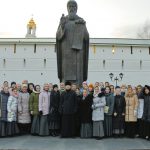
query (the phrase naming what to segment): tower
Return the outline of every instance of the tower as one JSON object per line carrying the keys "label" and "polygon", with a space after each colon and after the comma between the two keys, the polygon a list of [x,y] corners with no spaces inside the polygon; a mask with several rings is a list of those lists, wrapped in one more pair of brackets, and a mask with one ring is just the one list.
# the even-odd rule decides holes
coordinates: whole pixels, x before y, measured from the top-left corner
{"label": "tower", "polygon": [[26,38],[36,38],[36,24],[33,19],[34,18],[31,18],[27,25],[27,31]]}

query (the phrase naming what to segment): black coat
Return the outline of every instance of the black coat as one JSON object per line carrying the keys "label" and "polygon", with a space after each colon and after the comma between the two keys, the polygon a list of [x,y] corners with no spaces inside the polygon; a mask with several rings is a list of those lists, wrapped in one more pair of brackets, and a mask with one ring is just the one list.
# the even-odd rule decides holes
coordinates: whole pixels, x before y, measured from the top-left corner
{"label": "black coat", "polygon": [[119,131],[120,131],[125,128],[125,117],[126,116],[121,114],[124,113],[125,114],[125,109],[126,105],[124,96],[120,95],[116,95],[114,98],[114,113],[117,113],[117,116],[113,116],[113,129],[119,129]]}
{"label": "black coat", "polygon": [[114,99],[114,114],[116,111],[117,115],[118,116],[122,116],[122,113],[125,113],[125,106],[126,108],[125,98],[124,97],[120,95],[116,95]]}
{"label": "black coat", "polygon": [[5,93],[2,91],[1,90],[0,97],[0,108],[1,114],[0,119],[4,121],[7,121],[7,104],[9,96],[9,93]]}
{"label": "black coat", "polygon": [[144,95],[144,107],[143,116],[143,120],[150,122],[150,95]]}
{"label": "black coat", "polygon": [[60,92],[58,91],[59,92],[51,91],[50,100],[50,107],[49,111],[50,117],[50,121],[53,121],[60,120],[59,108],[60,100]]}
{"label": "black coat", "polygon": [[77,102],[78,104],[77,96],[75,92],[71,90],[67,91],[65,91],[61,94],[60,99],[60,105],[59,110],[62,115],[72,115],[76,113],[77,111]]}
{"label": "black coat", "polygon": [[79,105],[80,119],[81,123],[91,123],[92,121],[92,110],[91,106],[92,108],[93,96],[91,95],[89,95],[83,100],[81,97]]}

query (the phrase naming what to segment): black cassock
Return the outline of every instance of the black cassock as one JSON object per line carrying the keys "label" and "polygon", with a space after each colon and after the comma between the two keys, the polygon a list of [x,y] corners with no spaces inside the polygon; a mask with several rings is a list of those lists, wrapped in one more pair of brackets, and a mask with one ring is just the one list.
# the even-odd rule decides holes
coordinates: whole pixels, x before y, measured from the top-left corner
{"label": "black cassock", "polygon": [[61,137],[73,137],[77,134],[75,133],[76,131],[76,123],[75,125],[76,118],[75,118],[77,110],[77,96],[75,92],[71,90],[67,91],[66,91],[61,94],[60,102],[60,106],[59,110],[62,116],[61,129]]}
{"label": "black cassock", "polygon": [[[125,127],[125,116],[121,115],[124,113],[125,115],[125,108],[126,106],[125,99],[124,97],[120,95],[116,95],[114,98],[114,113],[117,113],[117,116],[113,116],[113,130],[115,134],[121,134]],[[117,133],[115,132],[117,129]]]}

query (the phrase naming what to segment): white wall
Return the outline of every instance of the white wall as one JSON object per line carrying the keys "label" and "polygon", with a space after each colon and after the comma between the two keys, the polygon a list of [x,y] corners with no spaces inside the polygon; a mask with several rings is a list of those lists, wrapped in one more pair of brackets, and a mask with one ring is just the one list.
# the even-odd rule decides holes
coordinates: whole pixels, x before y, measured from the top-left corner
{"label": "white wall", "polygon": [[[40,44],[36,44],[36,51],[35,48],[35,44],[16,44],[16,50],[14,44],[0,44],[0,84],[2,84],[4,80],[8,80],[9,82],[14,81],[21,83],[22,80],[27,79],[31,82],[33,82],[41,85],[46,82],[58,83],[59,81],[57,77],[57,65],[55,49],[55,44],[42,44],[38,43]],[[112,53],[112,46],[108,45],[103,46],[98,44],[94,46],[90,44],[89,57],[89,71],[88,80],[89,82],[102,81],[108,81],[115,85],[115,83],[110,81],[109,74],[111,71],[116,77],[121,72],[124,74],[123,81],[119,82],[119,84],[125,83],[134,85],[141,84],[150,84],[150,59],[149,48],[144,46],[132,46],[133,54],[131,54],[131,46],[115,46],[115,54]]]}

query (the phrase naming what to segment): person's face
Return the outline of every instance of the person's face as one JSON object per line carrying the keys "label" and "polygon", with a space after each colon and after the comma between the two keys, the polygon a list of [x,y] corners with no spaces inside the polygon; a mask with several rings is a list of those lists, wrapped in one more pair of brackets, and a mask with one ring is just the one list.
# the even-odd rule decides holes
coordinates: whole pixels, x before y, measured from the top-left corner
{"label": "person's face", "polygon": [[56,88],[55,86],[54,91],[57,92],[58,90],[57,86]]}
{"label": "person's face", "polygon": [[107,81],[105,84],[105,87],[110,85],[109,84]]}
{"label": "person's face", "polygon": [[96,94],[99,93],[99,88],[97,86],[94,90]]}
{"label": "person's face", "polygon": [[36,86],[36,91],[39,92],[40,92],[40,86]]}
{"label": "person's face", "polygon": [[88,90],[88,85],[86,85],[85,84],[84,89]]}
{"label": "person's face", "polygon": [[95,84],[95,88],[97,86],[99,86],[99,82],[96,82]]}
{"label": "person's face", "polygon": [[88,85],[85,83],[83,83],[82,86],[84,88]]}
{"label": "person's face", "polygon": [[94,90],[92,89],[94,88],[90,87],[88,88],[90,92]]}
{"label": "person's face", "polygon": [[141,87],[137,87],[137,91],[139,94],[142,90],[142,88]]}
{"label": "person's face", "polygon": [[111,92],[112,93],[114,93],[114,86],[110,86]]}
{"label": "person's face", "polygon": [[17,85],[17,89],[20,90],[21,90],[21,85]]}
{"label": "person's face", "polygon": [[76,89],[76,94],[79,95],[80,94],[80,90],[78,89]]}
{"label": "person's face", "polygon": [[65,84],[64,83],[60,83],[60,89],[64,89],[65,88]]}
{"label": "person's face", "polygon": [[120,95],[121,91],[121,90],[122,89],[119,88],[115,89],[115,91],[116,95]]}
{"label": "person's face", "polygon": [[145,93],[148,94],[150,93],[148,92],[150,92],[148,88],[145,88]]}
{"label": "person's face", "polygon": [[47,91],[49,90],[49,85],[47,84],[44,85],[44,90]]}
{"label": "person's face", "polygon": [[99,83],[100,87],[103,87],[104,86],[103,82],[101,82]]}
{"label": "person's face", "polygon": [[134,95],[135,94],[137,93],[135,87],[133,90]]}
{"label": "person's face", "polygon": [[16,86],[16,84],[12,84],[12,88],[15,88]]}
{"label": "person's face", "polygon": [[87,91],[85,90],[83,90],[83,96],[86,97],[87,95]]}
{"label": "person's face", "polygon": [[8,87],[4,87],[4,92],[7,93],[9,92],[9,88]]}
{"label": "person's face", "polygon": [[23,82],[24,84],[28,84],[28,80],[24,80]]}
{"label": "person's face", "polygon": [[4,87],[8,87],[8,82],[6,80],[3,84]]}
{"label": "person's face", "polygon": [[34,88],[32,84],[30,84],[29,87],[29,88],[32,92]]}
{"label": "person's face", "polygon": [[67,85],[65,86],[66,90],[70,90],[71,88],[71,86],[69,85]]}
{"label": "person's face", "polygon": [[126,92],[126,87],[124,85],[121,89],[122,92]]}
{"label": "person's face", "polygon": [[73,84],[72,86],[72,90],[75,91],[76,91],[76,87],[77,89],[76,85]]}
{"label": "person's face", "polygon": [[23,92],[27,92],[27,86],[23,86],[22,89]]}
{"label": "person's face", "polygon": [[53,86],[50,82],[49,87],[50,90],[51,88],[52,90]]}
{"label": "person's face", "polygon": [[12,95],[17,95],[18,94],[17,90],[13,90],[12,93]]}
{"label": "person's face", "polygon": [[76,14],[77,12],[77,7],[75,3],[69,3],[67,7],[68,11],[68,14]]}
{"label": "person's face", "polygon": [[107,94],[110,93],[110,90],[107,86],[105,90],[105,91]]}
{"label": "person's face", "polygon": [[132,93],[133,89],[132,91],[132,88],[128,88],[128,92],[129,94]]}

